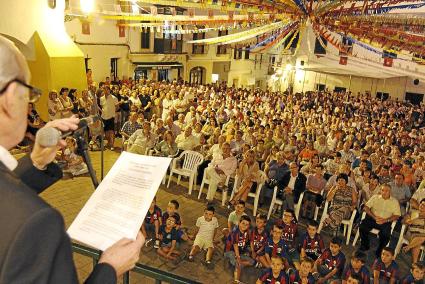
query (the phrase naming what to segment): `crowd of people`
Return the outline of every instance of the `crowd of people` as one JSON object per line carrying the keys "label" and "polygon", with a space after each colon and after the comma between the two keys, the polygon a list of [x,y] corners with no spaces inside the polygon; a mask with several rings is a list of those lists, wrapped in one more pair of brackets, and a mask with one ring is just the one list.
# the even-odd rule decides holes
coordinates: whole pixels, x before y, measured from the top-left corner
{"label": "crowd of people", "polygon": [[[425,270],[419,259],[421,248],[425,240],[425,104],[414,105],[396,100],[381,100],[366,94],[360,94],[312,91],[304,93],[276,92],[240,89],[223,85],[194,85],[179,81],[168,82],[140,81],[129,79],[113,82],[108,78],[98,86],[94,84],[80,93],[66,88],[50,92],[48,107],[50,119],[77,116],[101,115],[103,121],[90,126],[91,149],[99,149],[102,136],[107,140],[106,149],[115,150],[115,137],[122,137],[121,148],[132,153],[176,157],[183,151],[197,151],[203,155],[205,161],[198,169],[198,185],[204,176],[210,180],[207,195],[208,203],[204,214],[196,222],[197,234],[191,236],[182,230],[177,201],[171,200],[164,214],[153,201],[142,229],[146,237],[150,234],[160,255],[172,261],[180,256],[176,243],[192,238],[194,245],[187,259],[193,261],[195,254],[202,249],[208,250],[204,264],[210,266],[218,228],[214,205],[216,190],[229,191],[228,176],[235,180],[235,190],[227,206],[236,208],[229,216],[228,228],[223,231],[225,238],[225,256],[235,269],[234,278],[238,281],[245,265],[265,268],[257,283],[323,283],[368,283],[371,276],[374,283],[395,283],[402,279],[394,259],[394,248],[387,246],[390,240],[393,221],[405,225],[408,244],[402,250],[412,254],[412,273],[401,283],[421,283]],[[263,214],[255,215],[255,222],[244,213],[248,195],[259,183],[263,184],[259,200],[259,208],[268,208],[275,190],[283,203],[278,220],[271,224]],[[337,235],[343,220],[349,219],[354,209],[357,209],[361,244],[348,261],[341,251],[342,241]],[[329,202],[328,215],[323,222],[323,229],[334,236],[327,248],[317,230],[319,225],[313,218],[316,207],[323,208],[325,201]],[[379,229],[376,258],[370,274],[365,264],[366,253],[370,248],[369,233],[371,229]],[[307,234],[298,238],[294,206],[304,192],[301,215],[307,223]],[[26,137],[33,138],[38,127],[42,124],[32,108],[28,113],[29,125]]]}

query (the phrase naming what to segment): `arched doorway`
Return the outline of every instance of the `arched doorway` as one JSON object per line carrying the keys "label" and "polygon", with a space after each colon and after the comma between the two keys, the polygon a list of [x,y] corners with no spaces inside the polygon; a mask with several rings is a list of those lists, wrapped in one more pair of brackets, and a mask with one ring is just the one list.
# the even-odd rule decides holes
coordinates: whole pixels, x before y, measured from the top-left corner
{"label": "arched doorway", "polygon": [[204,84],[205,82],[206,69],[203,67],[197,66],[199,67],[195,67],[190,70],[190,75],[189,82],[191,83],[200,84]]}

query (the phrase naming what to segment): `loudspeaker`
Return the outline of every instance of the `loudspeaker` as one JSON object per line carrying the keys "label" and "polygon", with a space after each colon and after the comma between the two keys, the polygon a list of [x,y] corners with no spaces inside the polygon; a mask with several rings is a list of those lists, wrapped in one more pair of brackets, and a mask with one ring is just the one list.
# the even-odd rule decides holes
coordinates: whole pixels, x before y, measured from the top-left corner
{"label": "loudspeaker", "polygon": [[304,61],[300,61],[300,65],[303,66],[304,66]]}
{"label": "loudspeaker", "polygon": [[418,80],[420,79],[415,79],[413,82],[414,85],[418,85],[420,81]]}

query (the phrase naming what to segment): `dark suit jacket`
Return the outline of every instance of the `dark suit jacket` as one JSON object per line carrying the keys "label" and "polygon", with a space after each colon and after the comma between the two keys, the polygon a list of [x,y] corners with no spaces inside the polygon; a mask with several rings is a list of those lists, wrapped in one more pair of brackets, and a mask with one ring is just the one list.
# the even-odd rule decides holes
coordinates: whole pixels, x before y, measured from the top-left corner
{"label": "dark suit jacket", "polygon": [[[300,172],[299,172],[294,184],[294,192],[293,190],[294,198],[294,203],[298,202],[298,200],[302,192],[306,191],[306,183],[307,179],[305,175]],[[284,175],[279,183],[279,186],[280,194],[282,194],[283,189],[287,187],[289,183],[291,175],[291,171],[287,171]]]}
{"label": "dark suit jacket", "polygon": [[[45,171],[40,171],[33,166],[28,155],[20,160],[18,166],[13,173],[0,161],[0,225],[1,229],[0,242],[0,284],[6,284],[21,283],[25,284],[36,283],[52,283],[57,284],[78,283],[78,279],[72,256],[71,243],[65,230],[63,218],[59,212],[44,201],[37,194],[60,179],[62,175],[60,168],[52,162]],[[101,264],[96,266],[92,273],[86,281],[90,283],[116,283],[116,272],[109,264]]]}

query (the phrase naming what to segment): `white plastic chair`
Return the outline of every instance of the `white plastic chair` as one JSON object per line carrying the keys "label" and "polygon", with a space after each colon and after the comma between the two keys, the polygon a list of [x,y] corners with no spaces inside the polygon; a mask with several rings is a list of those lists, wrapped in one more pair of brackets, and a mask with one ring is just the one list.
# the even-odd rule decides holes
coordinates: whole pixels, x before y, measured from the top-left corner
{"label": "white plastic chair", "polygon": [[[304,191],[300,197],[299,202],[298,202],[300,205],[297,204],[296,209],[295,207],[296,211],[295,213],[296,215],[298,220],[299,213],[301,208],[304,195]],[[313,219],[317,221],[319,210],[321,206],[318,206],[316,205]],[[324,189],[322,189],[321,194],[323,197],[324,193]]]}
{"label": "white plastic chair", "polygon": [[[341,223],[344,227],[344,231],[343,232],[344,236],[346,236],[346,245],[348,245],[349,244],[352,232],[353,225],[357,210],[355,209],[354,209],[349,219],[343,219]],[[321,217],[320,223],[318,228],[318,232],[319,234],[322,228],[323,228],[323,224],[325,220],[328,216],[329,201],[326,201],[325,204],[323,213]]]}
{"label": "white plastic chair", "polygon": [[[359,228],[358,228],[352,245],[355,246],[359,237]],[[379,234],[379,230],[377,229],[373,229],[369,231],[377,236]],[[392,236],[392,233],[396,224],[396,221],[393,221],[391,225],[391,233],[390,233]],[[361,222],[366,216],[366,212],[364,212],[362,213]]]}
{"label": "white plastic chair", "polygon": [[[173,173],[178,174],[178,179],[177,183],[179,186],[180,182],[181,176],[185,176],[189,177],[189,195],[191,194],[194,184],[196,180],[198,166],[202,163],[204,159],[203,155],[199,153],[194,151],[187,150],[183,152],[178,158],[173,159],[170,173],[168,181],[167,188],[169,187]],[[177,161],[179,161],[183,159],[183,163],[181,167],[177,167]]]}
{"label": "white plastic chair", "polygon": [[[253,211],[253,215],[256,216],[257,211],[258,207],[259,199],[262,187],[263,187],[264,183],[267,178],[267,175],[262,171],[260,171],[260,177],[261,181],[257,183],[256,191],[254,193],[249,191],[248,196],[254,198],[254,204]],[[234,184],[230,199],[232,199],[234,195],[239,187],[239,184],[240,180],[238,176],[236,174]]]}
{"label": "white plastic chair", "polygon": [[[283,204],[283,200],[277,198],[277,195],[278,187],[276,186],[275,185],[272,199],[268,213],[267,218],[270,219],[270,217],[274,210],[274,207],[277,205],[281,207]],[[304,192],[302,192],[299,197],[298,203],[294,204],[294,210],[295,216],[298,221],[299,217],[299,214],[302,202],[304,196]]]}
{"label": "white plastic chair", "polygon": [[[403,224],[401,230],[398,242],[397,243],[395,250],[395,253],[394,258],[396,258],[396,257],[400,251],[403,244],[409,244],[409,241],[403,237],[405,233],[407,228],[406,224]],[[425,253],[425,247],[423,244],[421,247],[421,252],[420,256],[419,261],[421,261],[424,259]]]}
{"label": "white plastic chair", "polygon": [[[199,200],[200,198],[205,184],[211,185],[210,184],[210,180],[207,178],[206,171],[204,171],[203,177],[199,191],[198,198]],[[223,190],[222,195],[222,206],[224,206],[227,199],[227,190]],[[224,184],[227,187],[229,183],[230,177],[232,176],[228,175],[230,176],[227,176],[225,181]],[[209,191],[209,188],[208,189]]]}

